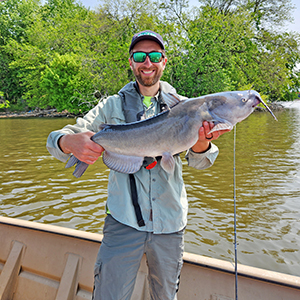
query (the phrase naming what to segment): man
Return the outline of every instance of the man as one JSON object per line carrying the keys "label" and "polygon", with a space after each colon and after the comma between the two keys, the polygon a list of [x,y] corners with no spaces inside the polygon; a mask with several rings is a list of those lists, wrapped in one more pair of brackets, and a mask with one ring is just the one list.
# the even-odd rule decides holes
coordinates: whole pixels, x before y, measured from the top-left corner
{"label": "man", "polygon": [[[177,155],[174,173],[170,175],[163,170],[159,163],[154,166],[145,164],[137,173],[131,175],[110,171],[108,188],[107,215],[103,231],[104,237],[100,248],[95,266],[95,277],[93,299],[98,300],[107,300],[130,299],[142,256],[146,254],[149,271],[149,282],[151,299],[176,299],[180,272],[182,266],[183,240],[184,231],[187,221],[187,198],[182,176],[181,158]],[[167,83],[160,80],[167,61],[163,40],[160,34],[147,30],[133,35],[129,51],[130,55],[129,63],[137,82],[131,82],[121,89],[117,95],[111,96],[102,101],[83,118],[79,118],[76,125],[72,126],[68,125],[64,129],[53,132],[49,135],[47,146],[49,152],[62,161],[66,161],[72,153],[80,160],[89,164],[93,164],[105,149],[89,139],[97,132],[100,124],[107,123],[116,124],[136,121],[140,119],[142,115],[147,118],[157,114],[166,106],[161,95],[161,91],[176,93],[175,89]],[[224,132],[219,131],[209,134],[213,124],[205,122],[199,130],[199,138],[197,142],[188,152],[186,156],[190,166],[200,169],[211,167],[218,154],[218,148],[209,141],[215,139]]]}

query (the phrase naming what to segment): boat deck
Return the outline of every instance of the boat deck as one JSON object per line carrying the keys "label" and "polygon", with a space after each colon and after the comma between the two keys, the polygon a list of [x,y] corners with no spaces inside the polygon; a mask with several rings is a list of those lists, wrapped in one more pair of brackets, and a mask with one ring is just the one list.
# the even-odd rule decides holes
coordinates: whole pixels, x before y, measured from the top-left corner
{"label": "boat deck", "polygon": [[[0,217],[0,300],[82,300],[91,299],[93,284],[93,268],[102,238],[102,235],[15,219]],[[197,255],[185,253],[178,296],[178,300],[234,300],[234,284],[235,280],[233,263]],[[242,265],[238,265],[238,279],[240,299],[245,300],[261,299],[266,300],[270,299],[300,300],[300,277],[288,275]],[[144,256],[141,264],[133,295],[131,300],[150,300],[148,289],[146,260]]]}

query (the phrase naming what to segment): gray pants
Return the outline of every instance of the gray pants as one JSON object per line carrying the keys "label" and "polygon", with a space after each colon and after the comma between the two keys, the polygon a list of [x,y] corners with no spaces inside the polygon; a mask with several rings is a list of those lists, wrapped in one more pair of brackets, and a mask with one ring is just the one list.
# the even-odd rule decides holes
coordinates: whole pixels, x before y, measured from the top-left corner
{"label": "gray pants", "polygon": [[151,300],[172,300],[176,299],[176,292],[178,288],[179,281],[179,277],[183,261],[182,259],[184,243],[184,230],[176,233],[168,234],[155,234],[147,232],[139,231],[118,222],[109,215],[106,218],[103,232],[104,236],[97,258],[94,272],[95,272],[93,300],[130,300],[134,287],[137,274],[143,254],[146,254],[149,273],[148,277]]}

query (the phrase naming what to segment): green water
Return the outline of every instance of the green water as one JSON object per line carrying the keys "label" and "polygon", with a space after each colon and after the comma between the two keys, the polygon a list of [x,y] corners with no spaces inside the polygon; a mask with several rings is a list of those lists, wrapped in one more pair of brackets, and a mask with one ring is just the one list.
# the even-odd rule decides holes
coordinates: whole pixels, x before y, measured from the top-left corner
{"label": "green water", "polygon": [[[300,137],[300,105],[296,103],[295,108],[290,108],[276,113],[279,123],[266,113],[255,113],[237,126],[236,137],[236,182],[238,261],[244,264],[300,276]],[[75,123],[74,119],[0,119],[0,215],[93,232],[101,233],[105,216],[105,202],[107,194],[107,181],[109,172],[100,159],[95,165],[89,167],[85,174],[79,180],[72,176],[72,170],[64,168],[64,164],[49,155],[45,147],[46,139],[50,131],[58,129],[69,123]],[[186,251],[234,262],[233,224],[233,131],[220,137],[216,142],[220,150],[219,158],[211,168],[204,170],[196,170],[188,167],[185,161],[183,170],[189,199],[189,219],[185,237]]]}

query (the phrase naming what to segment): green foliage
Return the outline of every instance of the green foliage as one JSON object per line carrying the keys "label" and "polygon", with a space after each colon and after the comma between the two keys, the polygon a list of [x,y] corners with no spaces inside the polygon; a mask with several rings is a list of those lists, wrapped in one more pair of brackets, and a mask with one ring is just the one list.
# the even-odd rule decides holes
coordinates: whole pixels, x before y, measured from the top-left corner
{"label": "green foliage", "polygon": [[38,12],[40,5],[40,1],[32,0],[7,0],[0,3],[0,45],[5,45],[11,38],[19,42],[23,42],[27,40],[26,31],[27,28],[34,24],[35,17]]}
{"label": "green foliage", "polygon": [[[80,58],[78,55],[72,53],[68,53],[63,55],[56,54],[51,62],[41,74],[40,84],[40,88],[44,93],[45,97],[47,97],[47,101],[44,101],[43,106],[51,106],[56,107],[58,111],[68,110],[73,113],[78,113],[82,110],[86,110],[86,107],[80,103],[81,96],[92,90],[92,86],[89,79],[89,73],[82,66]],[[29,99],[29,104],[31,104]]]}
{"label": "green foliage", "polygon": [[19,112],[23,112],[28,110],[28,106],[26,101],[24,99],[20,98],[18,100],[11,104],[10,105],[8,109],[10,111]]}
{"label": "green foliage", "polygon": [[3,101],[5,100],[0,100],[0,109],[8,108],[9,106],[9,101],[7,100]]}
{"label": "green foliage", "polygon": [[0,3],[0,86],[5,98],[13,103],[17,101],[18,98],[22,97],[24,91],[20,85],[15,71],[11,70],[9,66],[11,62],[13,62],[15,58],[13,56],[9,47],[6,47],[9,42],[13,40],[19,43],[26,43],[27,39],[27,29],[31,27],[34,23],[40,7],[40,1],[30,0],[7,0]]}
{"label": "green foliage", "polygon": [[160,33],[166,42],[168,63],[162,78],[175,86],[178,92],[189,97],[227,90],[236,90],[251,86],[272,100],[290,100],[300,88],[299,71],[296,66],[300,61],[299,43],[300,39],[299,34],[273,30],[289,16],[291,7],[290,0],[281,1],[277,0],[248,0],[238,1],[222,0],[218,1],[202,0],[204,6],[190,9],[187,0],[124,0],[104,0],[97,11],[90,11],[74,0],[50,0],[42,2],[35,0],[7,0],[0,3],[0,87],[3,94],[2,98],[14,108],[29,107],[51,107],[76,113],[85,112],[95,104],[95,91],[102,96],[115,93],[134,77],[128,63],[128,48],[133,34],[144,29],[151,29]]}
{"label": "green foliage", "polygon": [[207,8],[202,9],[192,23],[190,21],[187,30],[187,37],[184,43],[178,47],[174,52],[169,68],[169,77],[173,84],[178,86],[179,90],[184,94],[190,97],[227,90],[232,90],[238,85],[243,83],[245,79],[237,68],[237,62],[247,50],[247,44],[251,41],[252,35],[249,29],[249,17],[245,14],[241,13],[237,16],[219,14],[216,9]]}
{"label": "green foliage", "polygon": [[241,9],[248,12],[251,16],[253,23],[258,30],[264,28],[278,27],[282,27],[287,21],[292,19],[292,15],[291,13],[294,8],[291,0],[240,0],[236,1],[230,0],[197,0],[201,3],[206,6],[208,6],[218,10],[218,12],[225,15],[230,14],[234,14]]}
{"label": "green foliage", "polygon": [[9,102],[8,100],[4,100],[3,95],[4,97],[4,93],[0,91],[0,110],[5,109],[3,108],[8,108],[9,106]]}

